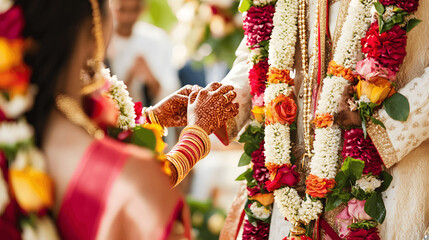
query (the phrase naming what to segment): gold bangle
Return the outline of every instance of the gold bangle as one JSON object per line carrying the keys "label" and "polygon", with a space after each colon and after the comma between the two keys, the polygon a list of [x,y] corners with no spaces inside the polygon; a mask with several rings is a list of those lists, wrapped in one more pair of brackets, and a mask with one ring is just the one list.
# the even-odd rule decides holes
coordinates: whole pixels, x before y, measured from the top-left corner
{"label": "gold bangle", "polygon": [[190,133],[194,134],[200,138],[204,145],[204,149],[205,149],[202,155],[201,159],[205,158],[209,153],[211,148],[211,143],[208,134],[200,127],[196,125],[191,125],[193,126],[188,126],[183,129],[181,133],[180,138],[186,133]]}

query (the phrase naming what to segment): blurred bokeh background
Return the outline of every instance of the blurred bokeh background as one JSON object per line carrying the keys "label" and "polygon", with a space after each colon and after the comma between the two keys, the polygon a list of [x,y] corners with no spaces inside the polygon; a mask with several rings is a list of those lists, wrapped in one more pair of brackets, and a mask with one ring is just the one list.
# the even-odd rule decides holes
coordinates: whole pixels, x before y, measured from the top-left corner
{"label": "blurred bokeh background", "polygon": [[[242,15],[238,10],[239,0],[135,0],[144,2],[142,11],[133,29],[134,34],[144,35],[132,51],[136,58],[142,57],[149,67],[152,74],[162,89],[164,81],[179,81],[179,85],[194,84],[204,86],[213,81],[221,81],[231,68],[235,58],[235,51],[243,38],[242,21]],[[179,186],[188,199],[192,214],[193,233],[196,239],[218,239],[228,209],[238,189],[239,183],[234,180],[240,173],[237,164],[243,151],[241,145],[235,142],[226,148],[216,138],[211,136],[212,144],[212,150],[209,156],[198,163],[187,179]],[[166,79],[165,75],[157,74],[157,68],[164,69],[168,60],[171,64],[177,77],[176,80]],[[168,56],[158,62],[158,67],[156,63],[155,54],[149,48],[168,49]],[[174,146],[179,129],[173,129],[166,140],[170,146]],[[125,44],[114,38],[111,48],[118,51],[119,47],[132,46],[131,41]],[[124,62],[114,50],[111,56],[112,69],[115,74],[115,61]],[[147,49],[140,49],[138,45],[145,45],[146,38],[151,46]],[[129,85],[130,92],[137,90],[141,91],[140,87]],[[142,79],[149,79],[146,73],[137,73]],[[135,26],[146,24],[138,30]],[[138,81],[151,87],[148,82]],[[134,67],[141,62],[135,60]],[[114,0],[120,2],[133,0]],[[141,50],[141,55],[134,54]],[[156,33],[161,38],[155,38]],[[124,7],[123,14],[127,11]],[[157,44],[161,41],[164,45]],[[130,5],[130,11],[134,8]],[[129,75],[124,74],[123,78]]]}

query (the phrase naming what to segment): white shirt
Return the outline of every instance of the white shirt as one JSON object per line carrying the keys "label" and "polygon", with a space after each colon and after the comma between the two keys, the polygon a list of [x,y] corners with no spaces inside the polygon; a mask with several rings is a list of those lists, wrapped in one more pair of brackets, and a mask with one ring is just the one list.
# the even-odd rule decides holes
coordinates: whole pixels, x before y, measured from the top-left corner
{"label": "white shirt", "polygon": [[[173,92],[180,88],[180,84],[176,70],[172,63],[172,45],[166,32],[159,28],[147,23],[139,22],[135,24],[131,37],[126,38],[114,33],[108,48],[107,54],[113,74],[117,75],[120,80],[125,80],[137,57],[141,56],[145,59],[153,74],[160,83],[161,89],[159,93],[152,102],[156,103]],[[142,87],[144,80],[138,79],[133,79],[131,86],[127,87],[134,102],[140,101],[144,100],[143,96]]]}

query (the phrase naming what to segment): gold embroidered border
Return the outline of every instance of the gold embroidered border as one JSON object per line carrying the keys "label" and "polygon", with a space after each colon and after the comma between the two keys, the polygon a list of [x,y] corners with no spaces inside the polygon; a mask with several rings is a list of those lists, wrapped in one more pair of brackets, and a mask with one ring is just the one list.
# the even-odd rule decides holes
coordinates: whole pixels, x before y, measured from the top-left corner
{"label": "gold embroidered border", "polygon": [[[396,154],[396,150],[394,148],[392,143],[391,142],[386,130],[382,127],[371,122],[370,121],[367,125],[367,131],[379,153],[386,168],[391,168],[394,164],[398,162],[398,158]],[[374,116],[376,118],[377,118],[375,114]]]}
{"label": "gold embroidered border", "polygon": [[228,214],[223,227],[220,235],[219,240],[229,240],[236,239],[236,235],[237,231],[241,226],[239,226],[239,225],[241,214],[244,208],[246,200],[247,200],[247,191],[246,184],[242,183],[228,212]]}

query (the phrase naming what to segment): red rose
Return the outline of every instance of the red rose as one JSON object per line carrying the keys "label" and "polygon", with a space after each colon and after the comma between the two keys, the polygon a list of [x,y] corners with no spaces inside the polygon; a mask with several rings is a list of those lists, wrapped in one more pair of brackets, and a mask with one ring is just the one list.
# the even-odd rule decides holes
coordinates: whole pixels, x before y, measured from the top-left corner
{"label": "red rose", "polygon": [[291,187],[297,185],[300,180],[299,173],[295,171],[296,167],[295,165],[291,167],[288,165],[285,165],[281,166],[273,172],[270,173],[274,176],[274,179],[265,182],[267,190],[271,192],[282,187],[287,186]]}
{"label": "red rose", "polygon": [[297,105],[293,99],[282,94],[280,94],[266,106],[266,123],[269,124],[279,123],[284,124],[291,124],[295,121],[297,109]]}
{"label": "red rose", "polygon": [[24,18],[22,10],[20,6],[14,6],[7,11],[7,12],[0,14],[0,37],[4,37],[9,39],[13,39],[20,38],[21,36],[22,31],[24,27]]}
{"label": "red rose", "polygon": [[342,153],[344,159],[348,157],[361,160],[365,162],[365,166],[362,174],[367,174],[371,172],[374,175],[379,175],[382,170],[382,166],[383,162],[379,154],[370,137],[364,138],[363,129],[352,129],[346,131],[344,135],[344,143]]}
{"label": "red rose", "polygon": [[138,102],[134,103],[134,109],[136,116],[135,120],[136,124],[143,124],[144,122],[144,120],[142,114],[143,107],[142,102]]}
{"label": "red rose", "polygon": [[365,229],[350,229],[350,232],[348,236],[347,235],[347,240],[380,240],[380,237],[379,237],[377,228],[374,227],[367,230]]}
{"label": "red rose", "polygon": [[266,83],[265,83],[267,76],[269,66],[268,65],[267,59],[263,60],[265,61],[261,61],[254,65],[252,69],[250,69],[249,74],[249,79],[251,90],[250,92],[252,96],[258,96],[261,94],[263,94],[266,88]]}
{"label": "red rose", "polygon": [[406,46],[407,40],[406,31],[397,25],[390,30],[381,34],[379,32],[379,27],[377,21],[371,25],[371,27],[367,32],[365,37],[361,39],[362,51],[368,58],[372,57],[373,58],[384,67],[391,69],[395,72],[399,72],[399,67],[403,62],[404,58],[406,54]]}
{"label": "red rose", "polygon": [[415,12],[417,9],[419,5],[419,1],[417,0],[380,0],[380,4],[381,3],[386,6],[389,5],[395,5],[410,13]]}

